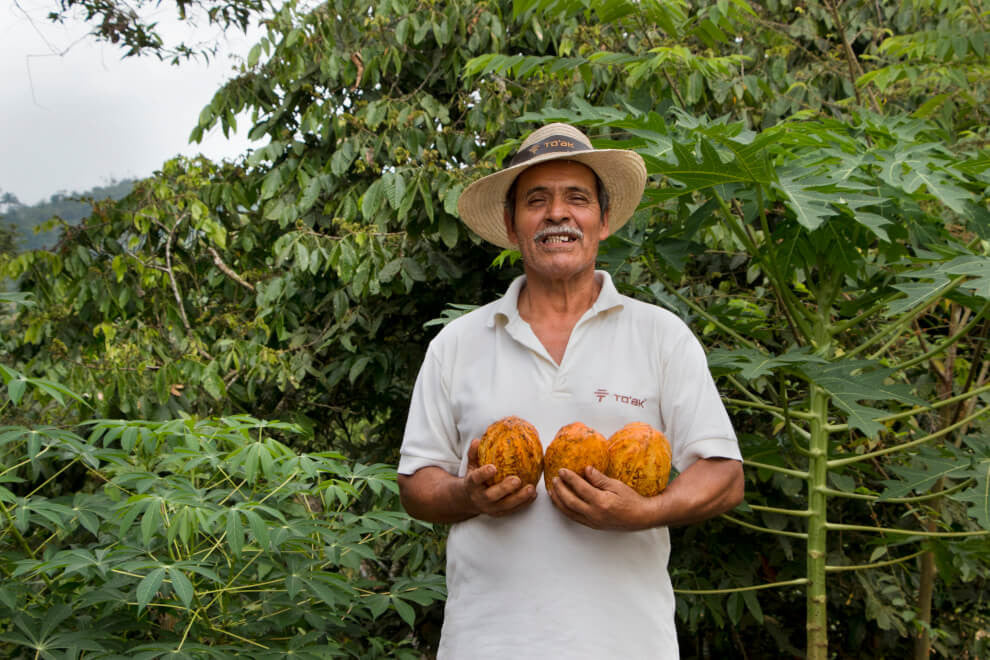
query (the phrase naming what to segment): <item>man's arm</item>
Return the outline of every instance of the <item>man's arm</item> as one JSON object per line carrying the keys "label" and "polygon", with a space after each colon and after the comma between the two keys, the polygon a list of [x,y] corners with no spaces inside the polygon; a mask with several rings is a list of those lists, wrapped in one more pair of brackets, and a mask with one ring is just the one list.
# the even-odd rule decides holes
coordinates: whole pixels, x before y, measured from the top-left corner
{"label": "man's arm", "polygon": [[591,528],[637,530],[663,526],[679,526],[703,521],[732,509],[742,501],[744,493],[744,479],[741,461],[722,458],[698,459],[673,480],[665,491],[655,497],[643,497],[622,482],[608,477],[589,466],[585,478],[565,468],[554,480],[550,495],[555,505],[570,518]]}
{"label": "man's arm", "polygon": [[468,470],[464,477],[457,477],[438,467],[432,466],[421,468],[411,475],[397,475],[401,504],[412,517],[435,523],[450,523],[459,522],[481,514],[497,517],[507,515],[532,502],[536,496],[536,488],[528,484],[524,486],[518,477],[512,476],[494,485],[487,484],[496,474],[496,466],[489,464],[479,467],[477,455],[479,440],[475,439],[470,445],[468,457]]}

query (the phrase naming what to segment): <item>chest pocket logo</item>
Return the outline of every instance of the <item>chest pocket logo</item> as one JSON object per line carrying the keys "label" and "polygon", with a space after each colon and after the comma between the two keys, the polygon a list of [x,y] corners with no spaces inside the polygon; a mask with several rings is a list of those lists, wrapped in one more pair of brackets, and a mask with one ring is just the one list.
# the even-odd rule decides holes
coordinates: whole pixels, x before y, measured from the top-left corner
{"label": "chest pocket logo", "polygon": [[645,408],[646,398],[637,398],[629,395],[613,393],[603,388],[595,389],[594,395],[599,403],[612,400],[624,404],[642,408]]}

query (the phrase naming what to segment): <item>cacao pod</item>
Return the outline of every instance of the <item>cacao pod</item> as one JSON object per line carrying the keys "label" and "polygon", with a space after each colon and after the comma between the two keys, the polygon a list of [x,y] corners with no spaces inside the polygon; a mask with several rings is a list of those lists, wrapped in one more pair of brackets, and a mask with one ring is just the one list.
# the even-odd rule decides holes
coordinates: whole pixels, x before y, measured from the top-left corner
{"label": "cacao pod", "polygon": [[670,473],[672,456],[670,444],[662,432],[643,422],[633,422],[615,432],[608,440],[609,467],[606,474],[630,486],[641,495],[649,497],[657,495],[666,488]]}
{"label": "cacao pod", "polygon": [[509,416],[492,423],[486,430],[478,446],[478,459],[480,465],[493,464],[498,469],[490,483],[495,484],[512,475],[518,476],[524,484],[537,484],[543,471],[543,449],[536,428],[530,423],[518,417]]}
{"label": "cacao pod", "polygon": [[545,485],[549,492],[553,478],[558,476],[560,468],[567,468],[584,477],[586,467],[590,465],[602,472],[606,472],[608,463],[607,440],[603,435],[579,422],[574,422],[561,428],[545,451]]}

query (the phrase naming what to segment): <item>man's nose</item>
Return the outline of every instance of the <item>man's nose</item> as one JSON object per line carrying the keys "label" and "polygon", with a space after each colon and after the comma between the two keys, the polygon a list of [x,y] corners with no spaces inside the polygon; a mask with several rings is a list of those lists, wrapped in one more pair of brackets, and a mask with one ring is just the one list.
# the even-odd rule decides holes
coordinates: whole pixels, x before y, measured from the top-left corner
{"label": "man's nose", "polygon": [[569,208],[564,198],[559,196],[554,196],[551,200],[548,210],[548,220],[555,222],[563,221],[569,219]]}

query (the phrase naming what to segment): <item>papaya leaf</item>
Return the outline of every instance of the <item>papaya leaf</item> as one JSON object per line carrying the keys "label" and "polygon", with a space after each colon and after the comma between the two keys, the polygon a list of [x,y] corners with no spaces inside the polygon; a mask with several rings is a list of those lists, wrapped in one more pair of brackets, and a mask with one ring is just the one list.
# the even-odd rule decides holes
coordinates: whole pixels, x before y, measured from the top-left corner
{"label": "papaya leaf", "polygon": [[780,355],[774,356],[768,355],[754,349],[745,348],[733,350],[725,349],[713,349],[708,356],[709,367],[716,371],[739,372],[742,377],[748,380],[752,380],[772,373],[778,369],[797,366],[803,364],[827,364],[826,360],[818,356],[812,355],[810,348],[806,347],[791,349]]}
{"label": "papaya leaf", "polygon": [[834,184],[829,179],[822,177],[809,177],[804,172],[792,170],[780,170],[778,174],[778,179],[776,186],[784,195],[798,222],[809,231],[813,231],[823,224],[826,219],[837,214],[836,210],[830,207],[832,203],[838,201],[838,196],[833,192],[826,191]]}
{"label": "papaya leaf", "polygon": [[769,181],[769,170],[762,152],[762,145],[742,145],[726,141],[720,144],[724,147],[732,145],[730,151],[733,156],[728,162],[724,162],[713,144],[705,138],[701,138],[699,144],[700,155],[696,156],[690,146],[676,142],[672,142],[672,153],[675,162],[671,163],[651,156],[643,156],[649,174],[661,174],[678,183],[680,187],[652,191],[651,196],[655,199],[672,198],[707,188],[736,183],[764,183]]}
{"label": "papaya leaf", "polygon": [[922,449],[917,460],[908,465],[890,465],[889,470],[898,476],[899,480],[885,480],[886,489],[880,494],[879,501],[908,496],[910,493],[923,494],[929,491],[935,483],[944,478],[966,478],[971,468],[970,461],[963,456],[956,456],[949,453],[940,453],[930,449]]}
{"label": "papaya leaf", "polygon": [[923,185],[929,194],[957,213],[964,213],[965,203],[973,197],[958,185],[954,177],[948,175],[936,158],[941,145],[923,144],[899,145],[896,151],[879,152],[878,156],[885,160],[879,174],[881,179],[892,186],[914,195]]}
{"label": "papaya leaf", "polygon": [[975,485],[955,495],[952,498],[966,504],[969,516],[975,520],[984,529],[990,531],[990,437],[984,434],[970,436],[965,439],[966,444],[973,450],[974,456],[970,471],[965,475],[975,479]]}
{"label": "papaya leaf", "polygon": [[990,258],[974,255],[962,255],[948,261],[940,262],[926,268],[905,272],[900,276],[917,280],[928,280],[919,282],[902,282],[894,285],[894,288],[907,294],[907,297],[894,300],[885,312],[887,316],[897,315],[915,307],[933,298],[948,287],[959,276],[969,277],[960,287],[985,300],[990,298]]}
{"label": "papaya leaf", "polygon": [[911,282],[895,284],[893,288],[906,294],[906,297],[896,299],[890,303],[884,313],[888,317],[902,314],[932,299],[948,288],[951,282],[947,277],[938,277],[929,282]]}
{"label": "papaya leaf", "polygon": [[813,364],[800,365],[799,369],[811,381],[826,391],[835,405],[847,413],[849,425],[872,437],[886,428],[874,420],[890,412],[860,404],[859,401],[895,401],[916,406],[923,406],[927,403],[913,394],[908,386],[887,382],[895,371],[879,367],[875,362],[867,360],[844,360],[823,365]]}

